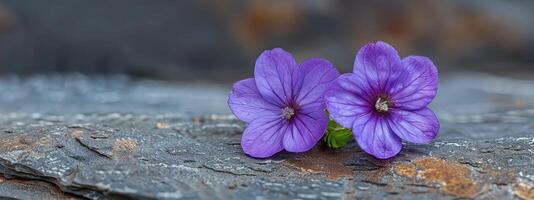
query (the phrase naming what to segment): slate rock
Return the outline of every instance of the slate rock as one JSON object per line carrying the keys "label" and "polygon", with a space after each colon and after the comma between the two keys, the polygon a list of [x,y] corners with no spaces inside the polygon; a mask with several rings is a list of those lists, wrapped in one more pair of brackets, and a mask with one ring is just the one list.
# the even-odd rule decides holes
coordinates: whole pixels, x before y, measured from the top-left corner
{"label": "slate rock", "polygon": [[[432,106],[443,124],[438,138],[427,146],[405,143],[400,155],[388,160],[378,160],[366,154],[353,142],[340,150],[332,150],[320,144],[309,152],[298,154],[283,152],[267,159],[254,159],[244,154],[239,144],[241,135],[246,125],[231,115],[224,104],[213,113],[201,107],[206,103],[187,100],[183,93],[167,93],[171,91],[188,91],[181,86],[169,83],[127,79],[122,83],[111,81],[109,86],[98,86],[88,76],[80,79],[87,83],[88,91],[95,91],[92,86],[118,94],[118,102],[102,102],[88,99],[89,93],[66,97],[60,101],[44,98],[47,88],[34,93],[34,99],[24,99],[30,95],[22,91],[20,102],[4,100],[9,105],[19,105],[18,109],[0,106],[0,151],[0,192],[4,197],[26,199],[37,196],[47,199],[67,199],[71,197],[87,199],[356,199],[450,199],[463,198],[486,199],[529,199],[532,195],[534,179],[534,113],[532,95],[506,93],[511,98],[503,103],[492,100],[494,94],[482,88],[461,88],[461,90],[482,91],[476,97],[466,96],[455,97],[450,95],[469,94],[458,90],[454,83],[467,78],[463,75],[448,77],[441,85],[440,94]],[[197,86],[220,92],[208,94],[201,93],[193,98],[225,102],[227,93],[219,86]],[[144,92],[165,97],[169,101],[159,106],[152,103],[159,98],[132,99],[133,92]],[[41,107],[35,110],[22,108],[30,103],[44,105],[66,104],[65,111]],[[507,81],[498,77],[470,75],[481,81]],[[53,90],[62,93],[69,93],[77,89],[60,85]],[[45,85],[60,82],[51,77],[44,76],[39,78]],[[8,83],[16,85],[35,81],[35,76]],[[507,102],[526,98],[525,104],[511,105]],[[123,89],[114,89],[113,84],[122,84]],[[77,85],[78,81],[70,81],[69,85]],[[96,110],[108,112],[90,112],[91,108]],[[467,101],[454,102],[462,98]]]}

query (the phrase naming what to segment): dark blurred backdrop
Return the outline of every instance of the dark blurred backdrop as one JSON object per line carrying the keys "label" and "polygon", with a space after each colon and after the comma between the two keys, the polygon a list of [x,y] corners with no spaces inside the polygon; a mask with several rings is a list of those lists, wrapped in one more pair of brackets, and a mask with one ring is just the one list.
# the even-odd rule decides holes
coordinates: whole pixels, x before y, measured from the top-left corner
{"label": "dark blurred backdrop", "polygon": [[185,1],[163,0],[0,0],[0,73],[27,74],[49,72],[116,73],[125,73],[136,76],[184,81],[208,81],[229,82],[252,75],[255,60],[262,50],[279,46],[293,53],[300,60],[310,57],[324,57],[330,60],[342,71],[349,71],[352,67],[354,56],[359,47],[370,41],[383,40],[395,46],[403,56],[410,54],[419,54],[431,57],[442,72],[468,70],[500,73],[534,74],[534,0],[475,0],[433,1],[421,0],[399,1],[382,0],[368,1],[336,1],[324,0],[294,1],[280,0],[276,1],[214,0]]}

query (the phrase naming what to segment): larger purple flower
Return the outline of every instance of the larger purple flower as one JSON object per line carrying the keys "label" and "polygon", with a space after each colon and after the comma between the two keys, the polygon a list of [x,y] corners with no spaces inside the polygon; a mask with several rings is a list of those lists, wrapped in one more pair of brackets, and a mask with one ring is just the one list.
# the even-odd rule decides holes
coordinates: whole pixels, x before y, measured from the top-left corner
{"label": "larger purple flower", "polygon": [[437,136],[439,126],[439,122],[433,112],[427,106],[433,99],[437,93],[438,79],[438,72],[431,60],[425,57],[417,56],[409,56],[401,60],[396,50],[389,44],[382,42],[368,44],[361,48],[356,57],[354,66],[353,73],[344,74],[337,78],[325,94],[325,101],[332,118],[338,123],[347,128],[351,128],[358,144],[366,152],[378,158],[384,159],[392,157],[400,152],[402,147],[401,140],[417,143],[428,143]]}
{"label": "larger purple flower", "polygon": [[324,111],[325,107],[323,96],[328,85],[340,75],[328,60],[315,58],[306,60],[299,66],[293,56],[279,48],[265,51],[256,60],[254,78],[242,80],[234,84],[228,103],[233,113],[240,119],[248,123],[241,140],[241,145],[246,154],[260,158],[269,157],[284,149],[290,152],[303,152],[311,149],[324,134],[328,121],[328,117]]}

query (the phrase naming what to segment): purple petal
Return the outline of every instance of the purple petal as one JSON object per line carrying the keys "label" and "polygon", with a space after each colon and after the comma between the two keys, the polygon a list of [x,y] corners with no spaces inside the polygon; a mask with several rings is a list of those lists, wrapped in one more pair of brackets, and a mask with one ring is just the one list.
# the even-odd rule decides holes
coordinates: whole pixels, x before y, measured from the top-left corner
{"label": "purple petal", "polygon": [[242,136],[241,141],[241,146],[245,153],[253,157],[260,158],[264,158],[269,157],[284,149],[282,143],[284,135],[288,130],[289,127],[287,122],[280,117],[263,117],[255,120],[250,123],[245,130]]}
{"label": "purple petal", "polygon": [[439,122],[436,116],[429,108],[425,108],[415,111],[407,111],[396,109],[392,111],[389,120],[389,124],[391,129],[397,136],[406,141],[417,143],[428,143],[436,137],[439,129]]}
{"label": "purple petal", "polygon": [[255,79],[249,78],[235,83],[231,92],[229,96],[228,103],[230,108],[236,117],[248,123],[252,122],[253,120],[261,117],[270,116],[278,116],[281,109],[273,104],[266,101],[262,97],[256,87]]}
{"label": "purple petal", "polygon": [[255,65],[255,71],[254,73],[257,87],[261,95],[268,101],[281,107],[289,104],[292,100],[297,91],[293,91],[294,89],[299,88],[302,80],[301,73],[295,60],[291,54],[279,48],[274,48],[276,49],[264,51],[258,58]]}
{"label": "purple petal", "polygon": [[296,102],[301,106],[305,106],[305,105],[318,102],[321,103],[323,102],[323,96],[329,84],[339,76],[339,73],[333,66],[330,62],[324,59],[315,58],[306,60],[301,64],[300,69],[302,72],[302,85],[296,98]]}
{"label": "purple petal", "polygon": [[364,117],[361,117],[356,120],[353,128],[353,132],[356,138],[358,145],[366,152],[372,155],[377,158],[384,159],[390,158],[394,156],[400,152],[402,146],[400,138],[393,133],[388,126],[387,119],[380,116],[373,114],[371,114]]}
{"label": "purple petal", "polygon": [[438,84],[438,73],[437,69],[430,59],[426,57],[416,56],[410,56],[403,59],[404,74],[397,82],[395,86],[390,89],[390,93],[395,103],[395,106],[403,109],[412,110],[420,109],[426,107],[433,99],[436,96]]}
{"label": "purple petal", "polygon": [[356,56],[353,72],[364,79],[372,90],[375,94],[385,92],[395,81],[400,75],[402,71],[402,62],[396,50],[387,43],[380,41],[376,43],[369,43],[360,49]]}
{"label": "purple petal", "polygon": [[355,120],[370,112],[372,108],[371,99],[371,95],[368,93],[370,89],[364,79],[356,74],[348,73],[340,76],[330,85],[325,93],[324,98],[327,109],[334,120],[341,125],[347,128],[352,128]]}
{"label": "purple petal", "polygon": [[287,133],[285,133],[283,140],[283,145],[285,149],[290,152],[302,152],[310,150],[322,137],[326,129],[328,122],[328,118],[321,105],[320,107],[301,109],[294,118],[290,122],[290,128]]}

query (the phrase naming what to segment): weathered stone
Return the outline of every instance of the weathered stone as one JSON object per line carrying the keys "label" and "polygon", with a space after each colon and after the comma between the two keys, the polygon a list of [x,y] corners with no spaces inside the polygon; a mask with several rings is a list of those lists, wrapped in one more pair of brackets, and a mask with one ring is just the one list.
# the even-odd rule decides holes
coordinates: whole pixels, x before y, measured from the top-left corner
{"label": "weathered stone", "polygon": [[41,181],[18,179],[7,179],[0,176],[0,199],[19,199],[30,200],[34,199],[51,200],[71,200],[82,199],[72,195],[66,194],[53,184]]}
{"label": "weathered stone", "polygon": [[[515,108],[507,103],[493,102],[491,92],[479,93],[475,96],[460,96],[467,101],[456,102],[463,90],[484,91],[479,88],[459,88],[453,87],[463,76],[454,76],[441,84],[440,95],[433,106],[442,124],[439,137],[429,145],[405,144],[400,154],[390,160],[378,160],[364,153],[354,142],[339,150],[332,150],[320,145],[308,152],[299,154],[283,152],[268,159],[253,159],[242,152],[239,142],[245,124],[231,116],[224,103],[227,93],[216,86],[207,88],[203,91],[220,91],[215,93],[200,93],[192,99],[210,99],[215,102],[224,102],[212,113],[204,106],[208,101],[188,100],[182,87],[156,82],[142,87],[146,82],[133,80],[117,83],[109,79],[111,85],[97,89],[89,78],[83,78],[87,91],[117,93],[116,102],[90,100],[89,94],[67,95],[60,101],[44,98],[49,88],[37,91],[22,87],[18,99],[11,101],[0,97],[7,104],[0,105],[0,175],[0,196],[25,199],[38,196],[44,199],[62,199],[70,197],[94,199],[306,199],[349,199],[353,198],[372,199],[390,198],[413,199],[451,199],[458,198],[497,199],[532,198],[534,178],[534,108],[529,100],[526,107]],[[54,92],[73,94],[78,81],[67,82],[70,87],[55,85]],[[30,78],[0,86],[7,89],[10,84],[26,84],[36,79]],[[55,78],[40,77],[42,84],[46,85]],[[134,96],[138,93],[159,97],[138,98]],[[514,94],[517,98],[530,99],[534,96]],[[65,112],[57,107],[65,103]],[[506,81],[493,77],[491,81]],[[18,105],[18,109],[6,106]],[[164,95],[166,100],[159,100]]]}

